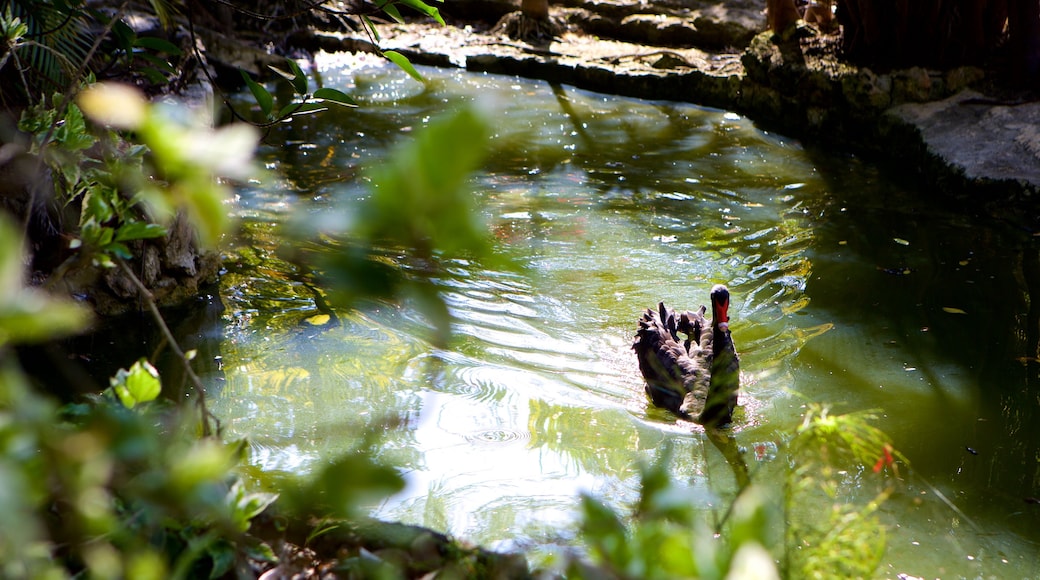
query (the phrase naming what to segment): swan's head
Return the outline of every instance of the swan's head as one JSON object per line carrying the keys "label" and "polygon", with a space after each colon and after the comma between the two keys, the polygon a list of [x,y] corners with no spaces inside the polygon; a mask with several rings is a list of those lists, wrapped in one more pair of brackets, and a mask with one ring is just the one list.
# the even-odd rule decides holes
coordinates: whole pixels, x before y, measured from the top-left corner
{"label": "swan's head", "polygon": [[728,289],[723,285],[717,285],[712,288],[710,295],[712,306],[712,322],[720,329],[724,331],[728,329],[728,320],[729,322],[728,310],[730,303],[730,295]]}

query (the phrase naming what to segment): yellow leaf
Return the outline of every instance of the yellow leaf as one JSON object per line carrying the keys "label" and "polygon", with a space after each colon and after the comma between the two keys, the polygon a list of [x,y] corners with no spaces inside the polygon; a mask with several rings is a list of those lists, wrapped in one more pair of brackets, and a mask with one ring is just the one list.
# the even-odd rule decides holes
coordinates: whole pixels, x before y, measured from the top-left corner
{"label": "yellow leaf", "polygon": [[968,314],[963,310],[958,308],[948,307],[943,307],[943,311],[948,313],[955,314]]}
{"label": "yellow leaf", "polygon": [[320,326],[324,325],[329,322],[330,316],[326,314],[319,314],[305,319],[306,323],[316,326]]}

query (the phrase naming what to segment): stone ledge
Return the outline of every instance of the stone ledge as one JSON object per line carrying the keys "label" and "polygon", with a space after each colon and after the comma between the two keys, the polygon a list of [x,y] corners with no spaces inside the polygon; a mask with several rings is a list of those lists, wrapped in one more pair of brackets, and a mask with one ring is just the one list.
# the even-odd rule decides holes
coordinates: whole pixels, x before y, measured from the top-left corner
{"label": "stone ledge", "polygon": [[[490,26],[477,24],[444,27],[428,24],[387,25],[381,28],[380,49],[396,49],[415,63],[521,76],[569,84],[580,88],[638,98],[672,100],[735,111],[768,128],[811,142],[833,144],[908,167],[925,177],[926,184],[944,194],[970,199],[985,197],[982,206],[1031,230],[1040,230],[1040,217],[1033,210],[1040,184],[1040,131],[1036,130],[1040,104],[1005,105],[968,90],[986,79],[985,71],[969,66],[942,72],[917,68],[880,73],[839,62],[833,38],[813,35],[778,44],[770,33],[757,34],[743,50],[720,50],[667,46],[601,38],[573,27],[548,45],[531,45],[486,31]],[[319,32],[312,47],[330,51],[377,51],[366,37]],[[672,16],[659,19],[670,31],[683,24],[692,30],[694,23]]]}

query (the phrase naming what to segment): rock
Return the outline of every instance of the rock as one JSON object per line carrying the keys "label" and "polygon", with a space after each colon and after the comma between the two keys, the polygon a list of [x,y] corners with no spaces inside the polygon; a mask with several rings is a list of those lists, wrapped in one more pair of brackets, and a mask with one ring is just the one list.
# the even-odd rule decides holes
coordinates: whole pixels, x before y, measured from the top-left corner
{"label": "rock", "polygon": [[[565,0],[551,6],[554,13],[567,16],[569,31],[539,49],[481,34],[482,24],[469,20],[465,29],[415,24],[382,29],[382,49],[397,49],[419,64],[463,66],[471,70],[526,76],[611,93],[651,99],[667,99],[723,108],[747,115],[767,127],[793,136],[829,143],[880,156],[920,170],[934,183],[952,184],[966,178],[956,189],[985,187],[996,198],[1030,200],[1040,184],[1032,152],[1039,148],[1031,114],[1025,109],[1008,111],[1004,131],[971,134],[973,160],[963,158],[955,138],[928,124],[953,115],[949,110],[931,117],[922,112],[932,104],[989,80],[979,67],[960,67],[944,72],[917,67],[880,73],[839,59],[841,38],[804,26],[786,40],[764,30],[763,0],[734,1],[658,0],[650,10],[643,4],[601,0]],[[328,51],[345,50],[364,39],[342,35],[321,45]],[[1022,210],[1026,226],[1040,228],[1040,213]],[[460,0],[465,5],[475,2],[505,7],[517,3],[488,0]],[[951,116],[948,125],[973,124],[973,119]],[[995,124],[1004,113],[994,109],[987,113]],[[922,104],[923,110],[902,106],[909,103]],[[976,103],[973,108],[994,106]]]}
{"label": "rock", "polygon": [[916,128],[926,145],[927,150],[970,180],[1016,181],[1040,185],[1040,134],[1037,129],[1040,124],[1040,101],[1015,105],[1001,105],[974,91],[966,90],[942,100],[924,103],[906,103],[892,108],[888,114]]}

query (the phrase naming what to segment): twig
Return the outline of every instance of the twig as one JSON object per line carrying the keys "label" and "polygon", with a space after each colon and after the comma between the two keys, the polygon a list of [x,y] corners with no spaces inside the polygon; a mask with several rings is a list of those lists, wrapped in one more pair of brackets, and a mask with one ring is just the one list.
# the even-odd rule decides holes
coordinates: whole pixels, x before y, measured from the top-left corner
{"label": "twig", "polygon": [[[115,258],[115,261],[136,287],[141,298],[147,306],[154,320],[159,327],[167,343],[182,363],[186,374],[194,387],[198,397],[197,402],[201,412],[203,438],[220,432],[221,428],[219,420],[209,412],[206,402],[205,391],[201,381],[194,371],[190,361],[185,355],[169,328],[160,312],[152,294],[125,262],[122,258]],[[209,422],[211,418],[216,426],[211,430]]]}

